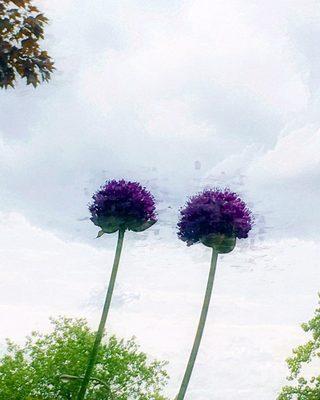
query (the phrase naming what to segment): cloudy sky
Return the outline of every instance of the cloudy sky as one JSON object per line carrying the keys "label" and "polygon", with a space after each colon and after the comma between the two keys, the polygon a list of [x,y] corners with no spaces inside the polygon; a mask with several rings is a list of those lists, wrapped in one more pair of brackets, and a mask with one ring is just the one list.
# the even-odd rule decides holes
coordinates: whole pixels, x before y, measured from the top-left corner
{"label": "cloudy sky", "polygon": [[209,252],[200,246],[186,247],[175,238],[175,226],[179,209],[189,195],[206,186],[227,186],[239,192],[252,208],[256,217],[256,226],[249,240],[240,242],[236,250],[220,260],[213,301],[201,349],[188,394],[189,400],[266,400],[275,399],[287,373],[284,360],[290,353],[290,349],[305,340],[298,325],[312,316],[320,286],[319,250],[320,140],[320,55],[318,47],[320,35],[320,7],[317,1],[307,0],[273,1],[143,0],[81,2],[73,0],[38,0],[50,20],[45,44],[56,61],[56,72],[50,84],[34,89],[19,84],[16,90],[2,91],[0,99],[0,319],[0,344],[8,336],[20,341],[32,329],[49,329],[48,316],[86,316],[94,328],[99,320],[103,294],[110,271],[116,238],[110,235],[95,241],[96,229],[88,220],[87,204],[92,194],[106,179],[122,177],[142,181],[157,197],[160,222],[145,234],[128,234],[108,329],[124,337],[136,335],[143,349],[152,356],[169,360],[170,382],[167,393],[174,397],[179,386],[196,327],[208,271]]}

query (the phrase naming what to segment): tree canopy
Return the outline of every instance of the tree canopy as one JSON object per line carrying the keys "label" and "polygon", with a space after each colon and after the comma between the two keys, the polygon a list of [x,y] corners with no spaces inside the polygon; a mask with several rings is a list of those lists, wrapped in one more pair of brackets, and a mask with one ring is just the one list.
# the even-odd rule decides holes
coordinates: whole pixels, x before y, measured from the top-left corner
{"label": "tree canopy", "polygon": [[46,51],[40,48],[40,40],[44,38],[44,27],[49,20],[33,5],[31,0],[0,0],[0,88],[14,87],[18,77],[25,79],[27,84],[35,87],[43,81],[49,81],[54,68],[53,61]]}
{"label": "tree canopy", "polygon": [[[86,320],[61,318],[52,321],[53,329],[52,333],[42,334],[34,331],[26,340],[25,345],[19,346],[8,339],[6,352],[0,359],[0,400],[74,400],[79,389],[80,379],[62,380],[61,375],[67,374],[72,376],[81,377],[84,371],[90,349],[91,349],[95,333],[89,329]],[[111,399],[124,400],[166,400],[160,393],[167,381],[168,377],[164,368],[166,363],[154,360],[150,361],[145,353],[141,352],[134,338],[128,341],[117,339],[114,335],[105,339],[100,348],[94,374],[95,380],[91,381],[86,399],[91,400]]]}
{"label": "tree canopy", "polygon": [[[315,311],[315,316],[308,322],[302,325],[303,330],[311,335],[310,340],[304,344],[294,349],[292,357],[288,358],[287,362],[290,374],[288,378],[289,381],[293,381],[292,385],[283,387],[280,395],[279,395],[278,400],[320,400],[320,375],[319,371],[320,361],[320,307]],[[304,377],[303,371],[305,366],[309,365],[310,369],[318,371],[316,375],[311,373],[312,376]]]}

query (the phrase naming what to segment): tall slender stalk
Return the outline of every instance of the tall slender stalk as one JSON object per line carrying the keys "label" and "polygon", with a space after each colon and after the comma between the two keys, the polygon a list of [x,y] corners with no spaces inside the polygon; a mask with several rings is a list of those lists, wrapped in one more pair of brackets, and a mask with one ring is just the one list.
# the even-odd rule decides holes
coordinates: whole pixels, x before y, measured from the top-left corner
{"label": "tall slender stalk", "polygon": [[85,396],[87,390],[91,375],[93,371],[95,364],[99,348],[104,332],[104,330],[109,310],[116,279],[124,237],[124,230],[119,230],[117,246],[114,261],[111,275],[107,292],[103,310],[98,330],[96,335],[94,344],[89,357],[87,366],[86,371],[84,377],[82,381],[81,387],[76,400],[83,400]]}
{"label": "tall slender stalk", "polygon": [[186,369],[180,389],[178,396],[177,395],[176,400],[183,400],[185,396],[190,379],[194,366],[202,338],[206,320],[212,292],[214,281],[216,269],[218,254],[216,250],[212,247],[212,253],[210,270],[207,285],[206,291],[203,304],[200,318],[197,331],[192,349]]}

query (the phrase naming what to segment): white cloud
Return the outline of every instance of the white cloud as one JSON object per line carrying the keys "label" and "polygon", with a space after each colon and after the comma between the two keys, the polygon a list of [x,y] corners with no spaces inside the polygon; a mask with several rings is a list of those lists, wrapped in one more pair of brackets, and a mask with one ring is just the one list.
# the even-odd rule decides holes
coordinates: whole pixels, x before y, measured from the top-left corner
{"label": "white cloud", "polygon": [[250,174],[252,179],[261,180],[265,183],[269,181],[276,183],[277,181],[282,182],[288,180],[299,180],[302,178],[307,179],[319,174],[320,170],[320,129],[313,126],[307,126],[301,129],[293,131],[280,137],[274,149],[270,150],[251,166],[249,168],[248,174]]}
{"label": "white cloud", "polygon": [[[236,135],[229,128],[240,131],[245,130],[245,124],[249,125],[252,132],[246,132],[253,138],[260,135],[259,130],[266,129],[256,121],[252,112],[262,118],[277,120],[288,117],[291,113],[302,112],[307,106],[309,92],[303,78],[300,55],[291,45],[282,16],[274,19],[275,27],[268,30],[261,30],[255,18],[263,18],[256,7],[246,7],[244,12],[242,2],[234,2],[229,3],[201,1],[200,3],[188,2],[174,16],[170,16],[169,20],[161,16],[155,25],[150,23],[159,11],[155,10],[153,14],[140,8],[138,16],[129,8],[122,20],[124,29],[129,30],[128,36],[131,40],[131,46],[120,50],[108,49],[104,52],[96,54],[91,64],[82,69],[79,90],[91,106],[97,107],[104,113],[112,113],[120,109],[135,113],[143,127],[151,134],[157,133],[161,135],[190,134],[197,136],[205,120],[208,124],[207,133],[212,135],[217,130],[225,135]],[[159,115],[168,123],[161,130],[157,125]],[[237,127],[224,119],[229,117],[240,121]],[[181,130],[181,120],[190,123],[188,128]],[[277,132],[268,132],[271,136]]]}

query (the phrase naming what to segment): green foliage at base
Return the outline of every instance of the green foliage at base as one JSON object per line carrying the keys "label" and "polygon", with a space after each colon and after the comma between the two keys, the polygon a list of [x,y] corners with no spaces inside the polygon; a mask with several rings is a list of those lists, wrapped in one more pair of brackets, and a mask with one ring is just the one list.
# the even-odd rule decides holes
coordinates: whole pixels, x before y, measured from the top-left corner
{"label": "green foliage at base", "polygon": [[[0,400],[74,400],[78,391],[80,381],[76,379],[64,382],[60,379],[61,375],[66,374],[80,377],[84,372],[90,350],[94,340],[95,333],[91,331],[84,319],[77,320],[64,318],[52,320],[53,331],[45,335],[34,331],[22,347],[8,340],[6,354],[0,358]],[[104,341],[100,349],[94,374],[98,381],[92,381],[86,397],[87,400],[132,400],[165,400],[160,393],[167,381],[168,377],[164,368],[166,363],[157,361],[149,361],[147,355],[140,350],[134,339],[128,341],[120,340],[113,336]],[[103,384],[99,383],[99,379]]]}
{"label": "green foliage at base", "polygon": [[319,369],[320,361],[320,307],[315,311],[315,316],[309,322],[302,325],[303,330],[311,335],[312,338],[305,344],[300,346],[293,350],[293,356],[288,359],[287,362],[290,373],[288,380],[295,382],[290,386],[285,386],[278,398],[278,400],[320,400],[320,371],[318,371],[318,375],[307,379],[302,376],[302,368],[307,364],[317,363]]}

